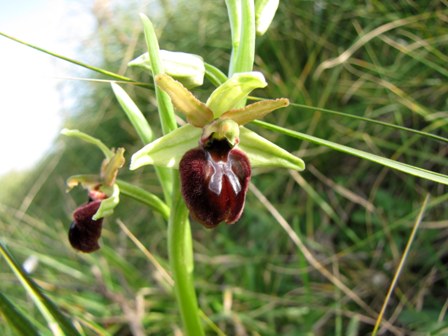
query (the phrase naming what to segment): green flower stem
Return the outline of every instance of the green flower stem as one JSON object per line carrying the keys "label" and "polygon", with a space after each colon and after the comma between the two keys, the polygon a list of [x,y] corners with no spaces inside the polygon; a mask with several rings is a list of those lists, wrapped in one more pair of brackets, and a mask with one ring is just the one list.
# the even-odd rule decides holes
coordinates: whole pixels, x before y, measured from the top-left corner
{"label": "green flower stem", "polygon": [[[175,291],[184,327],[185,334],[191,336],[199,336],[204,335],[204,333],[199,315],[199,311],[193,281],[193,263],[192,240],[190,227],[188,219],[188,211],[182,198],[180,190],[180,183],[178,174],[171,174],[171,170],[157,168],[159,172],[170,174],[162,177],[162,184],[165,194],[169,190],[172,190],[171,207],[171,211],[168,228],[168,233],[169,257],[175,285]],[[163,66],[160,58],[157,38],[151,22],[145,15],[141,14],[141,18],[143,23],[146,42],[154,79],[158,74],[163,73]],[[175,121],[174,109],[169,96],[155,84],[155,89],[163,133],[166,134],[176,129],[177,125]],[[169,178],[170,185],[169,189],[164,178]]]}
{"label": "green flower stem", "polygon": [[[142,14],[140,15],[144,29],[144,33],[153,75],[153,79],[157,75],[164,72],[163,65],[159,53],[159,47],[157,37],[153,26],[149,18]],[[158,104],[158,108],[163,134],[167,134],[177,128],[177,125],[175,119],[174,109],[169,96],[154,83],[157,102]],[[170,204],[171,200],[172,180],[172,174],[171,170],[165,168],[157,167],[155,169],[162,186],[166,202]]]}
{"label": "green flower stem", "polygon": [[[152,24],[148,17],[141,13],[141,18],[144,28],[145,39],[147,47],[153,75],[154,79],[159,74],[164,73],[163,65],[159,53],[159,47],[157,38]],[[169,96],[155,84],[155,90],[163,134],[167,134],[177,128],[177,125],[175,119],[174,109]]]}
{"label": "green flower stem", "polygon": [[255,54],[255,40],[256,36],[255,19],[255,13],[254,0],[226,0],[231,28],[232,38],[232,53],[229,68],[229,78],[235,73],[252,71]]}
{"label": "green flower stem", "polygon": [[169,221],[168,232],[168,242],[169,256],[172,273],[175,284],[175,291],[184,327],[185,336],[199,336],[204,335],[203,329],[199,315],[200,313],[197,302],[193,279],[193,271],[194,267],[193,260],[191,231],[188,216],[188,210],[181,195],[180,188],[180,180],[177,175],[174,179],[173,188],[172,209]]}
{"label": "green flower stem", "polygon": [[225,0],[228,12],[229,19],[231,31],[232,47],[231,57],[229,67],[228,74],[230,78],[233,73],[235,66],[237,51],[239,47],[240,43],[240,39],[241,11],[241,0]]}
{"label": "green flower stem", "polygon": [[120,180],[116,180],[116,182],[119,187],[122,194],[132,198],[148,206],[162,215],[164,219],[168,220],[169,218],[170,210],[168,206],[159,198],[155,195],[147,191],[127,182]]}

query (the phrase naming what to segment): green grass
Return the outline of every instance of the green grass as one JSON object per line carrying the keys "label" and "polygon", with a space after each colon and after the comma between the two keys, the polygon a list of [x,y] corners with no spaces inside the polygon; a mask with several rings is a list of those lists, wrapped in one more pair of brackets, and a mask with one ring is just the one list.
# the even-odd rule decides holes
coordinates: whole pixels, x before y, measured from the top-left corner
{"label": "green grass", "polygon": [[[248,125],[252,129],[303,158],[309,168],[300,175],[283,170],[255,170],[244,215],[237,224],[208,230],[193,222],[196,285],[200,307],[211,322],[204,321],[208,335],[214,335],[216,328],[229,335],[369,335],[373,329],[427,194],[431,196],[386,309],[379,335],[443,335],[447,333],[448,261],[448,195],[446,186],[396,171],[352,155],[267,130],[257,125]],[[273,113],[266,121],[288,129],[446,175],[448,163],[446,143],[424,136],[349,117],[329,114],[322,108],[427,132],[448,138],[447,113],[447,8],[440,1],[416,2],[322,2],[322,8],[311,1],[291,1],[283,0],[273,26],[257,43],[255,67],[265,74],[269,87],[254,94],[261,97],[288,97],[292,102],[316,108],[306,109],[295,106]],[[4,179],[9,184],[0,194],[0,221],[1,239],[20,264],[33,254],[40,262],[31,277],[85,335],[142,335],[170,335],[180,330],[181,323],[170,281],[159,268],[168,270],[166,225],[162,216],[124,196],[113,217],[105,219],[101,250],[89,256],[73,252],[66,237],[73,210],[86,199],[81,189],[65,194],[65,179],[71,175],[97,172],[102,156],[90,146],[68,138],[61,138],[55,151],[24,177]],[[191,1],[173,7],[158,17],[150,17],[163,32],[159,34],[161,48],[201,54],[206,61],[226,71],[229,60],[230,36],[224,3]],[[66,122],[66,127],[79,129],[98,138],[111,147],[126,147],[126,160],[142,146],[112,94],[109,83],[91,82],[75,83],[84,95],[76,98],[83,102]],[[102,27],[101,38],[105,52],[103,69],[118,73],[121,65],[144,52],[145,46],[137,8],[124,8]],[[3,259],[0,259],[0,290],[45,336],[50,334],[45,321]],[[161,135],[155,107],[147,99],[154,100],[152,91],[132,85],[123,85],[149,120],[156,136]],[[119,178],[162,196],[153,168],[145,168],[135,174],[124,169]],[[148,77],[133,68],[121,74],[140,82],[148,82]],[[15,335],[11,325],[0,319],[0,335]],[[135,48],[117,35],[139,37]],[[211,86],[195,91],[201,99],[209,94]],[[123,226],[127,228],[143,246],[137,246]],[[331,62],[341,55],[349,55],[343,62]],[[92,78],[109,79],[92,71]]]}

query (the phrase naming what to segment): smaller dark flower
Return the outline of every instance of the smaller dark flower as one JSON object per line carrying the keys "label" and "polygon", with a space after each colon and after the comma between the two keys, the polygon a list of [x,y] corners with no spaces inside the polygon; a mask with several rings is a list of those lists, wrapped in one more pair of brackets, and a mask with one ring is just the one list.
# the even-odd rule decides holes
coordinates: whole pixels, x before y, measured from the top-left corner
{"label": "smaller dark flower", "polygon": [[103,218],[96,220],[92,219],[92,218],[98,210],[102,202],[107,196],[103,193],[96,190],[89,191],[89,201],[75,210],[73,214],[73,221],[70,226],[68,235],[70,243],[72,247],[86,253],[94,252],[100,248],[98,241],[101,235]]}
{"label": "smaller dark flower", "polygon": [[213,228],[223,221],[229,224],[235,223],[241,216],[244,206],[246,194],[251,175],[251,169],[249,161],[245,153],[230,146],[227,140],[214,140],[204,146],[200,146],[185,153],[179,165],[183,197],[194,219],[201,223],[206,227]]}
{"label": "smaller dark flower", "polygon": [[100,248],[98,241],[101,235],[103,218],[111,215],[114,209],[119,203],[119,197],[120,191],[116,182],[116,178],[119,170],[123,165],[125,161],[124,156],[124,149],[110,150],[99,140],[77,130],[68,130],[64,129],[62,133],[69,136],[74,136],[95,144],[102,150],[106,157],[102,164],[100,175],[77,175],[70,177],[67,181],[68,191],[76,186],[80,185],[86,189],[88,193],[88,202],[75,210],[73,214],[73,220],[70,226],[68,234],[69,241],[73,248],[86,253],[94,252]]}

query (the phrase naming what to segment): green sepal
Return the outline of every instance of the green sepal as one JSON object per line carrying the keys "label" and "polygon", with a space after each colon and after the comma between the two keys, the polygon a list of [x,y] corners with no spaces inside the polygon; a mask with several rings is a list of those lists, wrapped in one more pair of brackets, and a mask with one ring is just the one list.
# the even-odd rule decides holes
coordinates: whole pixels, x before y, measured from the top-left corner
{"label": "green sepal", "polygon": [[[201,136],[201,130],[188,124],[158,139],[144,147],[132,156],[130,169],[133,170],[145,165],[154,165],[178,169],[179,162],[185,153],[189,150],[198,146],[198,141]],[[305,164],[302,160],[252,131],[244,127],[240,127],[240,143],[238,147],[247,154],[252,167],[278,167],[297,170],[301,171],[305,169]]]}
{"label": "green sepal", "polygon": [[119,204],[119,198],[120,190],[117,184],[112,185],[114,186],[108,187],[102,187],[99,189],[109,197],[103,200],[102,200],[99,208],[95,214],[92,217],[93,220],[97,220],[101,218],[107,217],[112,215],[115,207]]}
{"label": "green sepal", "polygon": [[254,132],[244,127],[240,127],[240,141],[239,148],[247,154],[252,167],[279,167],[301,171],[305,169],[305,165],[304,161],[266,139]]}
{"label": "green sepal", "polygon": [[255,9],[256,29],[257,35],[261,36],[266,32],[270,25],[274,17],[279,5],[279,0],[256,0],[255,5]]}
{"label": "green sepal", "polygon": [[65,128],[61,130],[61,134],[72,137],[75,137],[82,140],[86,142],[94,145],[99,149],[102,151],[106,158],[110,159],[114,154],[114,152],[107,147],[102,141],[76,129],[71,130]]}
{"label": "green sepal", "polygon": [[130,169],[133,170],[145,165],[152,165],[173,168],[177,168],[180,160],[186,151],[192,148],[197,147],[201,136],[202,130],[189,124],[183,126],[152,142],[141,149],[134,154],[131,159]]}
{"label": "green sepal", "polygon": [[243,102],[247,97],[251,91],[257,88],[263,88],[267,86],[267,83],[262,73],[253,71],[255,72],[248,72],[236,73],[225,82],[213,91],[206,103],[206,104],[213,112],[215,118],[219,118],[223,113],[232,109],[239,107],[239,103]]}
{"label": "green sepal", "polygon": [[89,190],[95,189],[95,187],[96,187],[102,183],[102,178],[98,175],[88,175],[82,174],[84,175],[75,175],[68,178],[66,182],[67,188],[66,192],[68,192],[75,187],[79,185],[81,185],[84,189]]}
{"label": "green sepal", "polygon": [[111,186],[115,183],[116,177],[120,168],[122,168],[125,162],[124,153],[124,148],[119,148],[114,151],[114,155],[109,159],[104,159],[101,169],[101,176],[103,180],[103,184],[106,186]]}
{"label": "green sepal", "polygon": [[[176,52],[164,50],[159,50],[160,57],[165,73],[179,81],[188,88],[192,88],[203,85],[203,83],[205,72],[205,65],[203,60],[200,56],[193,54],[181,52]],[[152,70],[148,52],[147,52],[128,63],[129,66],[141,67],[147,70],[152,74]]]}

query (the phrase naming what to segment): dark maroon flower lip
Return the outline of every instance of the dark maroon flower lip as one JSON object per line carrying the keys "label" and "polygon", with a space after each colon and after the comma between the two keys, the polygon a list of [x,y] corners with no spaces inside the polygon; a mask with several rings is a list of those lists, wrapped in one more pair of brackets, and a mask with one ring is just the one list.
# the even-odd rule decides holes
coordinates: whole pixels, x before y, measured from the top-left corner
{"label": "dark maroon flower lip", "polygon": [[97,212],[101,204],[101,200],[92,200],[76,209],[73,215],[73,221],[70,226],[68,234],[69,241],[73,248],[86,253],[94,252],[100,248],[98,241],[101,235],[103,218],[96,220],[92,219],[93,215]]}
{"label": "dark maroon flower lip", "polygon": [[246,194],[251,175],[251,169],[249,161],[245,153],[240,150],[231,147],[226,140],[214,140],[204,145],[200,146],[185,153],[179,165],[183,196],[193,218],[208,228],[213,228],[222,222],[232,224],[239,220],[243,211]]}

